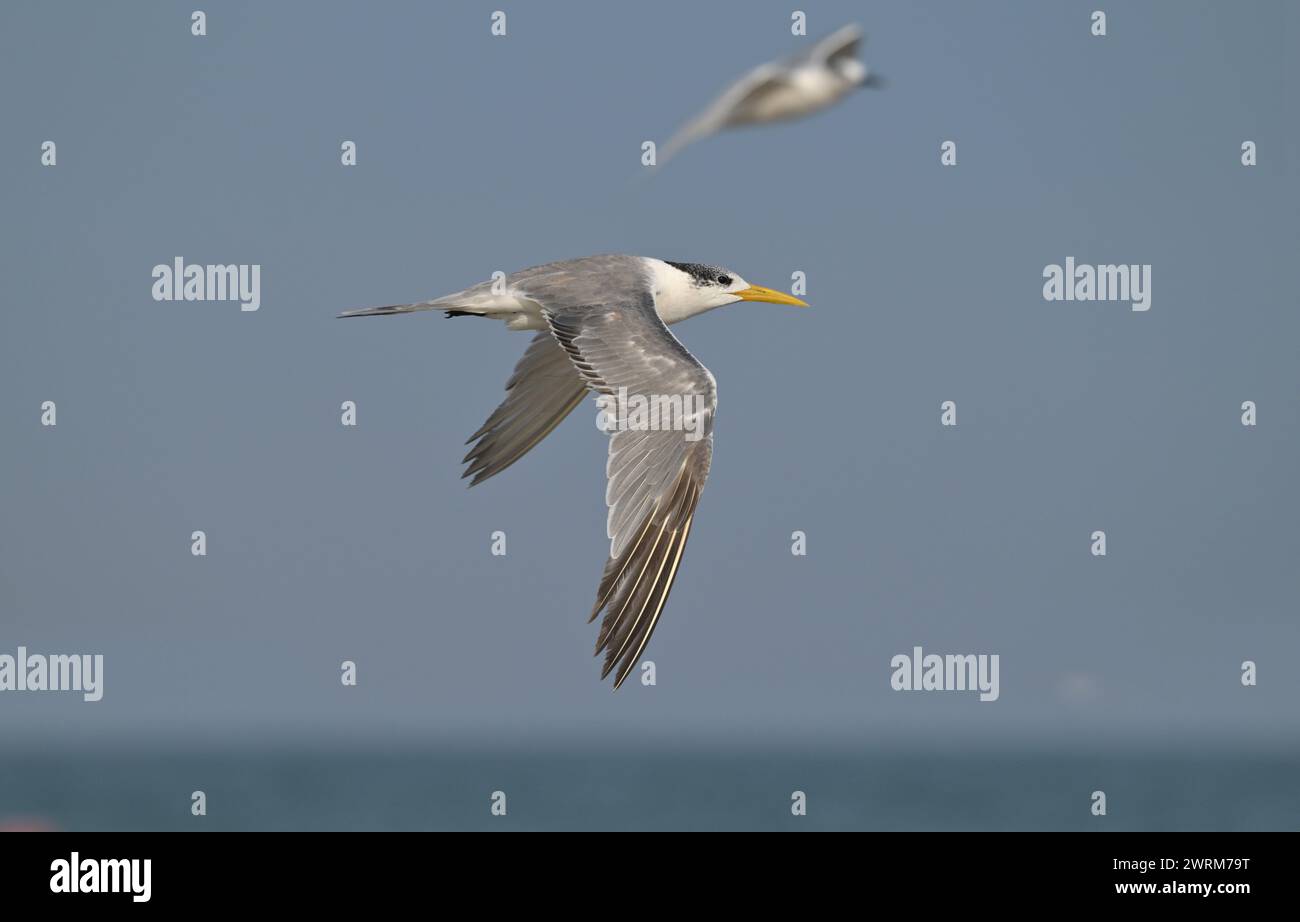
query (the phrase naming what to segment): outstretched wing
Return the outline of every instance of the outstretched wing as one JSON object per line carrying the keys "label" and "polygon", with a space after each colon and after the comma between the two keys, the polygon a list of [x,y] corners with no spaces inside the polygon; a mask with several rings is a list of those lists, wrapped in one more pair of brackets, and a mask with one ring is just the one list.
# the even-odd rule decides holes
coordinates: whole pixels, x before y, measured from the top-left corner
{"label": "outstretched wing", "polygon": [[715,133],[723,128],[746,123],[759,102],[768,94],[780,90],[784,85],[786,69],[772,63],[766,63],[755,68],[735,82],[702,112],[682,127],[657,153],[657,165],[661,166],[687,145]]}
{"label": "outstretched wing", "polygon": [[[652,295],[647,291],[623,303],[546,311],[551,331],[589,387],[604,397],[606,416],[613,422],[607,464],[607,489],[609,554],[589,621],[604,611],[595,653],[605,652],[602,679],[614,670],[617,689],[638,662],[658,622],[679,567],[701,490],[708,475],[712,452],[712,422],[716,404],[716,386],[712,374],[681,345],[656,314]],[[637,406],[637,397],[661,409],[652,428],[636,428],[635,408],[630,415],[623,410]]]}
{"label": "outstretched wing", "polygon": [[543,439],[582,401],[587,391],[586,383],[573,367],[568,356],[548,331],[536,335],[519,361],[506,385],[506,398],[466,443],[474,443],[462,462],[468,465],[461,477],[472,477],[470,486],[476,485],[509,467]]}

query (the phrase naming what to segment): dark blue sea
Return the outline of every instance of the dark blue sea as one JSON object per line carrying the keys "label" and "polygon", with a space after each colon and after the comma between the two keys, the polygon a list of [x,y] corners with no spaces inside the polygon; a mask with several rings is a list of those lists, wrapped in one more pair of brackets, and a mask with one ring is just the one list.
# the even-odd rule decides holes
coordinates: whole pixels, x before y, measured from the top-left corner
{"label": "dark blue sea", "polygon": [[[381,752],[358,746],[237,750],[0,752],[0,826],[92,830],[1246,830],[1300,830],[1300,753],[1155,753],[844,751],[748,748],[716,748],[521,751],[406,749]],[[207,795],[207,816],[191,815],[191,794],[198,789]],[[806,793],[807,816],[793,816],[790,805],[794,791]],[[492,816],[490,808],[494,791],[505,793],[506,816]],[[1106,794],[1106,816],[1092,815],[1092,791]]]}

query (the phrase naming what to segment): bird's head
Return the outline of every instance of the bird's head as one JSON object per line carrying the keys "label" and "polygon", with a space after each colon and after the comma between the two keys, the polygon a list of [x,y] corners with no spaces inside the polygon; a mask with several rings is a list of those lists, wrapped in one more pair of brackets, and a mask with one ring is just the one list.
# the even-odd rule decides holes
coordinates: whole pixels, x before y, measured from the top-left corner
{"label": "bird's head", "polygon": [[740,301],[757,301],[806,307],[806,302],[777,290],[751,285],[738,274],[722,267],[695,263],[663,262],[664,269],[656,273],[655,286],[656,300],[661,314],[679,319]]}
{"label": "bird's head", "polygon": [[868,68],[857,58],[849,56],[844,56],[832,60],[829,65],[841,79],[854,86],[863,87],[875,86],[879,82],[879,78],[869,72]]}

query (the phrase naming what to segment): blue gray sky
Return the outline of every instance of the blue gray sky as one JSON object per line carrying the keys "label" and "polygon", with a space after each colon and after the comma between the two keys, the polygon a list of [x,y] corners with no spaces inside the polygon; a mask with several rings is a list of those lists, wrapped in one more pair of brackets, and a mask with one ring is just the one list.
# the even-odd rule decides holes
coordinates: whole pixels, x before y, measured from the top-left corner
{"label": "blue gray sky", "polygon": [[[105,654],[105,699],[92,705],[72,695],[0,695],[5,738],[487,737],[501,742],[552,733],[592,740],[736,736],[855,743],[899,737],[1294,739],[1300,723],[1297,521],[1296,224],[1295,7],[1279,2],[1110,4],[1107,36],[1089,35],[1091,3],[805,3],[811,38],[858,20],[870,34],[862,57],[890,83],[801,123],[735,132],[701,143],[644,182],[638,156],[752,64],[797,50],[788,3],[207,3],[208,36],[190,36],[190,4],[5,4],[0,10],[3,315],[0,339],[0,650]],[[585,406],[514,469],[469,492],[459,478],[462,443],[494,407],[526,339],[493,323],[428,315],[336,322],[338,310],[430,298],[523,266],[610,250],[726,265],[755,283],[784,288],[803,270],[813,310],[737,304],[675,328],[719,380],[714,464],[675,590],[650,649],[659,684],[611,693],[591,655],[597,631],[585,622],[604,558],[603,438]],[[889,659],[918,644],[928,652],[999,654],[1001,698],[892,692]],[[151,268],[174,259],[261,265],[262,308],[151,300]],[[1043,301],[1042,269],[1071,255],[1081,262],[1152,264],[1153,305]],[[341,401],[357,401],[359,427],[340,426]],[[340,661],[358,663],[358,687],[340,686]],[[1258,662],[1259,686],[1242,688],[1240,663]],[[57,401],[58,427],[39,426],[43,400]],[[192,530],[207,531],[208,557],[190,556]],[[508,35],[490,36],[489,13],[507,11]],[[958,404],[958,427],[939,426],[943,400]],[[1093,530],[1107,531],[1108,557],[1088,553]],[[957,141],[958,166],[940,166],[939,145]],[[1242,401],[1258,403],[1259,426],[1240,425]],[[790,555],[791,531],[807,532],[808,556]],[[1240,165],[1242,141],[1258,143],[1258,166]],[[357,142],[358,166],[340,165],[342,141]],[[44,140],[57,142],[58,166],[40,166]],[[496,530],[507,533],[507,557],[488,553]]]}

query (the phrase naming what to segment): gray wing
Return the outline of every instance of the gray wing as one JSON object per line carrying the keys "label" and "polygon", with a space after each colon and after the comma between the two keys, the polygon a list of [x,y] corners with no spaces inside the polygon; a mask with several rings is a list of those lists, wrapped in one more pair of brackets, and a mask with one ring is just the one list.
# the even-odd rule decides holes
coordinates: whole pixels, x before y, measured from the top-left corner
{"label": "gray wing", "polygon": [[715,133],[723,128],[748,123],[749,115],[757,101],[767,94],[781,87],[786,79],[787,70],[782,65],[769,62],[755,68],[735,82],[702,112],[682,127],[658,152],[657,165],[661,166],[687,145]]}
{"label": "gray wing", "polygon": [[506,385],[506,398],[466,443],[475,443],[462,461],[468,465],[461,477],[472,477],[471,488],[512,465],[550,433],[584,398],[588,387],[571,363],[568,355],[556,342],[548,331],[536,334]]}
{"label": "gray wing", "polygon": [[683,397],[683,405],[695,408],[689,432],[667,429],[620,429],[611,436],[606,471],[610,550],[589,621],[604,611],[595,653],[605,652],[602,679],[615,669],[615,688],[619,688],[639,660],[654,631],[678,570],[701,490],[708,475],[712,453],[712,421],[717,402],[714,378],[680,343],[657,316],[651,294],[646,291],[624,303],[546,311],[552,332],[590,388],[611,397],[625,387],[627,395]]}

